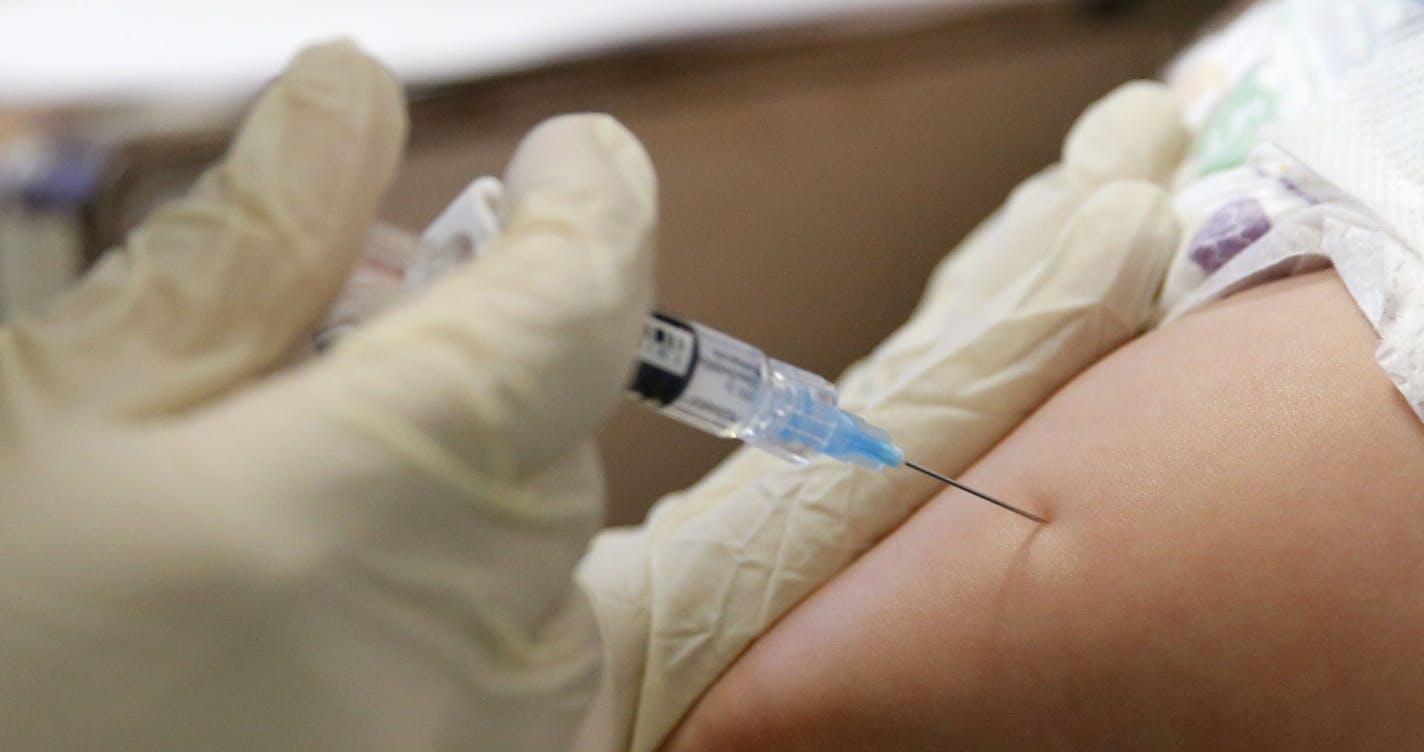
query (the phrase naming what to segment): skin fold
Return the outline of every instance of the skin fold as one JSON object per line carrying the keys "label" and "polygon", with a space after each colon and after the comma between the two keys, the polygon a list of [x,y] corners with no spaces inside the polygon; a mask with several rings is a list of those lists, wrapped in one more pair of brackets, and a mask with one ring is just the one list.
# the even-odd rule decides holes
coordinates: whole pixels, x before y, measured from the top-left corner
{"label": "skin fold", "polygon": [[1328,271],[1260,286],[1138,338],[1078,377],[965,474],[963,481],[1051,518],[1043,527],[951,489],[939,494],[892,534],[777,623],[710,688],[663,748],[669,752],[710,750],[1405,749],[1424,739],[1424,428],[1373,358],[1376,337],[1334,274]]}

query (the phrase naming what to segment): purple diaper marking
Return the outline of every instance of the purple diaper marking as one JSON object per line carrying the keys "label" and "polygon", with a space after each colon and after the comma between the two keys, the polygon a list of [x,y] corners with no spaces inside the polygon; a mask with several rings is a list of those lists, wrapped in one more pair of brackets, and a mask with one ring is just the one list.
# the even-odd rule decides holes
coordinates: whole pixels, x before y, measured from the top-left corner
{"label": "purple diaper marking", "polygon": [[1202,226],[1193,238],[1190,245],[1189,258],[1208,273],[1214,272],[1241,251],[1271,230],[1271,223],[1259,201],[1250,197],[1235,199],[1221,207]]}

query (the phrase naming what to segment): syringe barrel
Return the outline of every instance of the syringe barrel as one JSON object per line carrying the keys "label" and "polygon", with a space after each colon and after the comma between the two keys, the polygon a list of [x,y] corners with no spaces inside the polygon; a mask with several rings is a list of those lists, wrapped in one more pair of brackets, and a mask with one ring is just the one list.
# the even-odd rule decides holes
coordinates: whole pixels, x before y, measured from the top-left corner
{"label": "syringe barrel", "polygon": [[638,356],[638,366],[628,390],[663,414],[704,431],[728,438],[741,438],[744,428],[754,418],[759,404],[766,401],[766,385],[770,378],[769,359],[757,348],[709,327],[654,311],[646,320]]}
{"label": "syringe barrel", "polygon": [[799,464],[820,453],[869,467],[898,466],[900,458],[887,434],[838,408],[836,387],[819,376],[766,356],[759,349],[709,327],[656,312],[646,322],[636,371],[628,390],[660,413],[701,430],[741,441]]}

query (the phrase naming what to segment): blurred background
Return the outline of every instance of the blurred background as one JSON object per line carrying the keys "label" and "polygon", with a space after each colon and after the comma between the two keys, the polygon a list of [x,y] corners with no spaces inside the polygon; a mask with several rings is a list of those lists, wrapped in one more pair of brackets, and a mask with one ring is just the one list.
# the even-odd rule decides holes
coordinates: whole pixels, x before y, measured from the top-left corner
{"label": "blurred background", "polygon": [[[406,161],[382,212],[383,220],[418,232],[474,176],[499,173],[522,133],[546,116],[569,111],[605,111],[617,116],[645,142],[658,170],[662,193],[658,304],[762,347],[768,354],[833,378],[910,314],[930,269],[1023,178],[1054,160],[1062,137],[1078,111],[1120,82],[1155,73],[1224,0],[468,0],[245,0],[0,0],[0,318],[39,310],[157,204],[181,192],[221,152],[245,103],[298,49],[313,41],[348,35],[393,67],[411,96],[412,131]],[[601,432],[614,523],[636,522],[659,496],[690,484],[734,447],[626,403]]]}

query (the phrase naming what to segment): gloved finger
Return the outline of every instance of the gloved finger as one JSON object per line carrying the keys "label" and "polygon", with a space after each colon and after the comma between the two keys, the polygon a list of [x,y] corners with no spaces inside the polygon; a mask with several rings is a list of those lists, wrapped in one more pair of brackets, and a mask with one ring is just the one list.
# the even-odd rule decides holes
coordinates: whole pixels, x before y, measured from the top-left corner
{"label": "gloved finger", "polygon": [[[90,404],[106,411],[132,415],[171,412],[202,401],[275,364],[318,320],[346,277],[361,238],[393,176],[406,129],[402,94],[389,73],[349,43],[338,42],[305,50],[257,101],[223,160],[207,172],[185,198],[164,207],[130,235],[123,250],[109,254],[49,316],[17,324],[12,333],[14,345],[4,356],[9,373],[33,375],[26,386],[66,406]],[[22,388],[17,379],[7,379],[6,389]]]}
{"label": "gloved finger", "polygon": [[1049,251],[1016,281],[1002,289],[970,318],[962,319],[916,361],[887,380],[886,388],[858,407],[876,425],[889,426],[909,457],[929,456],[953,473],[959,473],[1065,382],[1144,329],[1180,230],[1168,192],[1143,180],[1108,183],[1089,196],[1070,219]]}
{"label": "gloved finger", "polygon": [[[868,472],[828,461],[769,469],[751,481],[729,466],[685,492],[662,501],[644,527],[634,533],[600,537],[582,568],[580,581],[589,591],[604,631],[647,634],[646,651],[608,655],[611,710],[632,718],[632,750],[654,749],[700,693],[760,632],[904,519],[933,489],[921,476],[902,470]],[[977,318],[956,321],[912,367],[900,373],[860,409],[867,420],[890,429],[908,456],[952,474],[958,474],[1064,383],[1141,329],[1178,235],[1176,219],[1165,191],[1149,182],[1113,182],[1093,192],[1072,215],[1048,250],[1018,279],[984,302]],[[633,584],[604,582],[614,572],[624,572]],[[637,708],[627,707],[629,687],[635,687]]]}
{"label": "gloved finger", "polygon": [[[897,382],[896,378],[941,346],[946,332],[956,331],[962,321],[982,321],[987,302],[1011,285],[1020,283],[1026,273],[1052,252],[1069,220],[1095,191],[1114,181],[1137,180],[1165,183],[1181,159],[1190,138],[1176,101],[1161,83],[1138,81],[1124,84],[1087,109],[1075,123],[1065,140],[1061,162],[1024,182],[1013,191],[1006,203],[937,266],[912,317],[865,358],[848,369],[838,382],[842,406],[856,413]],[[778,460],[759,452],[743,451],[724,463],[703,481],[734,487],[776,466]],[[894,437],[903,432],[897,425],[883,425]]]}
{"label": "gloved finger", "polygon": [[959,317],[973,315],[981,302],[1015,280],[1046,253],[1071,215],[1091,193],[1109,182],[1124,180],[1145,180],[1164,185],[1180,161],[1190,140],[1176,101],[1160,82],[1136,81],[1121,85],[1082,113],[1065,139],[1060,162],[1016,187],[1004,205],[980,225],[933,273],[918,308],[909,321],[877,350],[879,370],[894,372],[906,357],[915,357],[915,347],[905,348],[904,343],[930,341]]}
{"label": "gloved finger", "polygon": [[522,473],[566,452],[610,412],[627,379],[644,318],[651,302],[653,233],[656,220],[656,185],[650,161],[637,140],[608,115],[558,117],[535,128],[520,145],[507,171],[508,217],[502,233],[475,261],[450,273],[406,305],[342,339],[302,380],[323,410],[426,467],[440,466],[453,475],[491,477]]}

